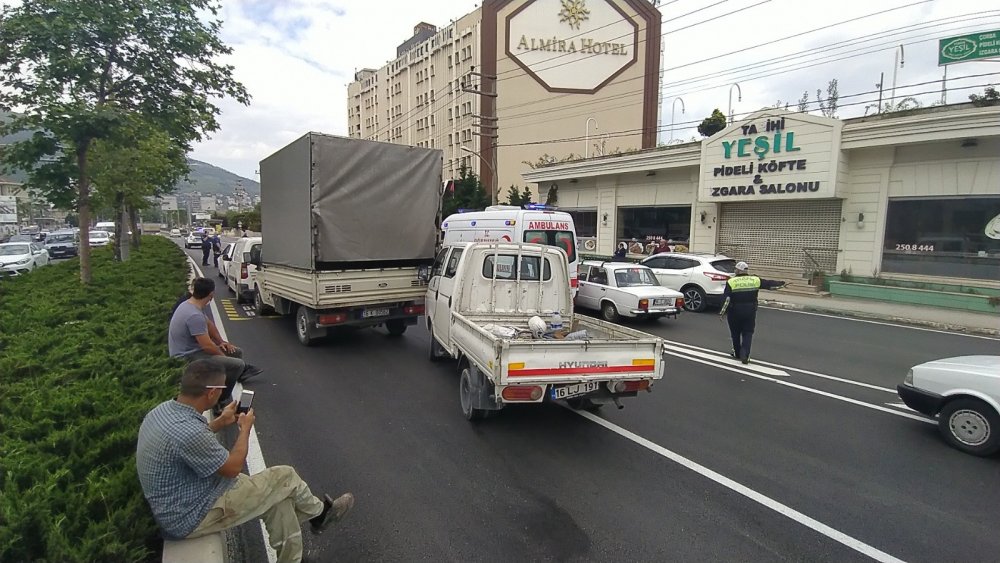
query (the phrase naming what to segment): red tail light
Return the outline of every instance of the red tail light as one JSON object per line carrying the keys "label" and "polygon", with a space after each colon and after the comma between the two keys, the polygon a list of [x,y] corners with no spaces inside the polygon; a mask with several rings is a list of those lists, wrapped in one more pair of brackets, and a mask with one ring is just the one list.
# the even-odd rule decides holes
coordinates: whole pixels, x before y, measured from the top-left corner
{"label": "red tail light", "polygon": [[347,315],[344,313],[337,313],[333,314],[322,314],[318,316],[318,324],[323,325],[333,325],[342,323],[347,321]]}
{"label": "red tail light", "polygon": [[421,305],[412,305],[403,307],[404,314],[413,315],[423,315],[425,312],[425,307],[422,303]]}
{"label": "red tail light", "polygon": [[573,288],[578,288],[579,284],[579,280],[575,277],[570,279],[570,286]]}
{"label": "red tail light", "polygon": [[240,275],[241,279],[247,279],[248,277],[248,269],[246,264],[244,263],[245,264],[241,264]]}
{"label": "red tail light", "polygon": [[704,272],[702,273],[713,281],[724,281],[728,280],[731,276],[726,274],[719,274],[708,272]]}
{"label": "red tail light", "polygon": [[649,389],[651,382],[648,380],[639,380],[637,381],[618,381],[613,386],[613,390],[615,393],[634,392]]}
{"label": "red tail light", "polygon": [[536,401],[540,399],[542,395],[542,388],[539,386],[509,386],[504,388],[501,394],[504,400],[509,401]]}

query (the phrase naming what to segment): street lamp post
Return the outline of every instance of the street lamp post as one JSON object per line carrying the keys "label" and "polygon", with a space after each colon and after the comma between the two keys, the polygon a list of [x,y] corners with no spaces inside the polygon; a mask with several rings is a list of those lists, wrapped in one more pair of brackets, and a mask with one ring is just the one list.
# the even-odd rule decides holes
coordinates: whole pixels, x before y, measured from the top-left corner
{"label": "street lamp post", "polygon": [[890,108],[893,108],[894,102],[895,102],[897,78],[898,70],[902,68],[905,64],[904,57],[904,48],[901,43],[895,51],[892,82],[890,100]]}
{"label": "street lamp post", "polygon": [[686,113],[686,110],[684,102],[680,97],[674,99],[672,107],[672,112],[670,134],[670,139],[668,142],[668,144],[674,140],[674,130],[676,103],[680,100],[682,109],[682,114]]}
{"label": "street lamp post", "polygon": [[492,203],[493,205],[497,205],[498,201],[498,193],[499,187],[495,164],[491,165],[481,154],[465,146],[461,146],[461,150],[472,154],[478,157],[481,161],[490,171],[493,178]]}
{"label": "street lamp post", "polygon": [[738,83],[734,83],[731,87],[729,93],[729,121],[731,125],[733,122],[732,95],[732,91],[734,87],[737,89],[738,95],[738,102],[741,102],[742,98],[742,94],[741,89]]}
{"label": "street lamp post", "polygon": [[595,118],[591,117],[586,120],[585,151],[585,158],[589,158],[589,151],[590,147],[589,143],[590,137],[590,124],[592,120],[594,123],[594,127],[595,131],[599,130],[599,127]]}

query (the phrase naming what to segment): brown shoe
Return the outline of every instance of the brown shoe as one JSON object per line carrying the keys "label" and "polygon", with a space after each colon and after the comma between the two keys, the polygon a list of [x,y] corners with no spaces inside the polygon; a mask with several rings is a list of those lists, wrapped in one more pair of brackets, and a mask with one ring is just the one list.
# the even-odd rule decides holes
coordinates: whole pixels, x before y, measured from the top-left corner
{"label": "brown shoe", "polygon": [[350,493],[345,493],[336,499],[332,499],[329,494],[324,494],[324,509],[322,513],[316,517],[310,519],[311,526],[313,533],[317,534],[321,533],[331,525],[340,521],[351,509],[354,505],[354,496]]}

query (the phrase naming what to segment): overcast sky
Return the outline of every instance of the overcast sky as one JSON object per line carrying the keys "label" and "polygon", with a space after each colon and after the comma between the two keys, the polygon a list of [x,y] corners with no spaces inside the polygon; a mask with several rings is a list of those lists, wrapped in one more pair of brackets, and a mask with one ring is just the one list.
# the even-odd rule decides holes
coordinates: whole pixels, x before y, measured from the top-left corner
{"label": "overcast sky", "polygon": [[[684,100],[685,114],[677,102],[675,138],[689,140],[698,134],[689,122],[703,119],[716,107],[727,113],[732,82],[740,83],[742,102],[733,88],[733,110],[738,116],[783,101],[794,109],[804,90],[809,90],[811,103],[832,77],[839,80],[840,117],[860,116],[879,97],[875,85],[885,72],[885,100],[889,100],[895,51],[904,43],[904,66],[898,70],[896,100],[913,94],[924,106],[940,101],[942,69],[937,66],[937,39],[953,35],[1000,29],[1000,5],[990,0],[841,0],[830,2],[787,0],[666,0],[660,3],[664,21],[664,127],[669,129],[675,97]],[[259,160],[307,131],[346,134],[346,88],[357,68],[380,67],[395,56],[396,46],[412,35],[412,27],[421,20],[441,27],[479,6],[469,0],[222,0],[223,39],[235,49],[229,61],[254,98],[248,108],[227,100],[222,102],[221,130],[196,147],[192,156],[254,180]],[[1000,61],[952,65],[948,71],[948,103],[967,101],[969,93],[983,91],[983,84],[1000,84]],[[780,39],[854,18],[862,19],[785,40]],[[615,131],[613,124],[600,123],[601,132]],[[863,16],[901,6],[909,6],[871,17]]]}

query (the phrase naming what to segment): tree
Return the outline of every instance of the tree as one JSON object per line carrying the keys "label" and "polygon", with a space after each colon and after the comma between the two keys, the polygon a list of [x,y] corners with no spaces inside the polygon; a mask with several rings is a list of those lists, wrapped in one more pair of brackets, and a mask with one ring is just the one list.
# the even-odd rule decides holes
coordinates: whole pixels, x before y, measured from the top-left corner
{"label": "tree", "polygon": [[35,130],[30,138],[8,146],[2,155],[5,168],[27,172],[29,189],[42,193],[55,205],[77,209],[81,226],[80,263],[82,283],[91,282],[88,224],[91,218],[91,151],[96,141],[114,138],[127,123],[128,116],[138,114],[151,121],[187,152],[192,144],[220,127],[215,117],[221,112],[212,100],[229,95],[245,105],[250,99],[244,87],[232,77],[233,66],[216,63],[217,58],[233,51],[220,40],[217,0],[103,0],[94,3],[74,0],[35,0],[4,7],[0,15],[0,75],[5,79],[0,92],[1,109],[17,108],[20,112],[0,127],[1,134]]}
{"label": "tree", "polygon": [[809,97],[809,93],[807,89],[801,97],[798,102],[797,111],[803,113],[808,112]]}
{"label": "tree", "polygon": [[821,90],[817,88],[817,101],[820,109],[823,116],[830,118],[837,118],[836,114],[838,107],[839,94],[838,89],[838,79],[831,79],[828,84],[827,91],[827,97],[825,101],[821,98]]}
{"label": "tree", "polygon": [[507,205],[522,206],[526,204],[532,203],[533,195],[529,187],[525,187],[522,192],[517,190],[516,186],[512,185],[508,188],[507,199]]}
{"label": "tree", "polygon": [[701,124],[697,128],[698,132],[705,137],[710,137],[726,128],[727,124],[727,118],[719,109],[715,109],[709,117],[705,118]]}
{"label": "tree", "polygon": [[[176,143],[164,132],[137,116],[132,116],[114,136],[95,141],[91,150],[91,176],[94,182],[94,204],[111,207],[116,226],[115,258],[119,260],[123,258],[122,247],[128,240],[127,231],[132,230],[131,245],[134,250],[139,245],[138,211],[150,205],[149,198],[164,195],[173,191],[178,180],[187,175],[188,169],[184,148]],[[122,218],[127,211],[129,218],[128,229],[123,225]]]}
{"label": "tree", "polygon": [[969,97],[970,101],[977,107],[986,107],[1000,104],[1000,93],[994,86],[987,86],[982,95],[972,94]]}
{"label": "tree", "polygon": [[459,179],[455,180],[453,190],[446,192],[443,199],[442,206],[443,217],[447,217],[461,209],[482,209],[490,204],[491,199],[486,193],[478,176],[464,165],[460,170]]}

